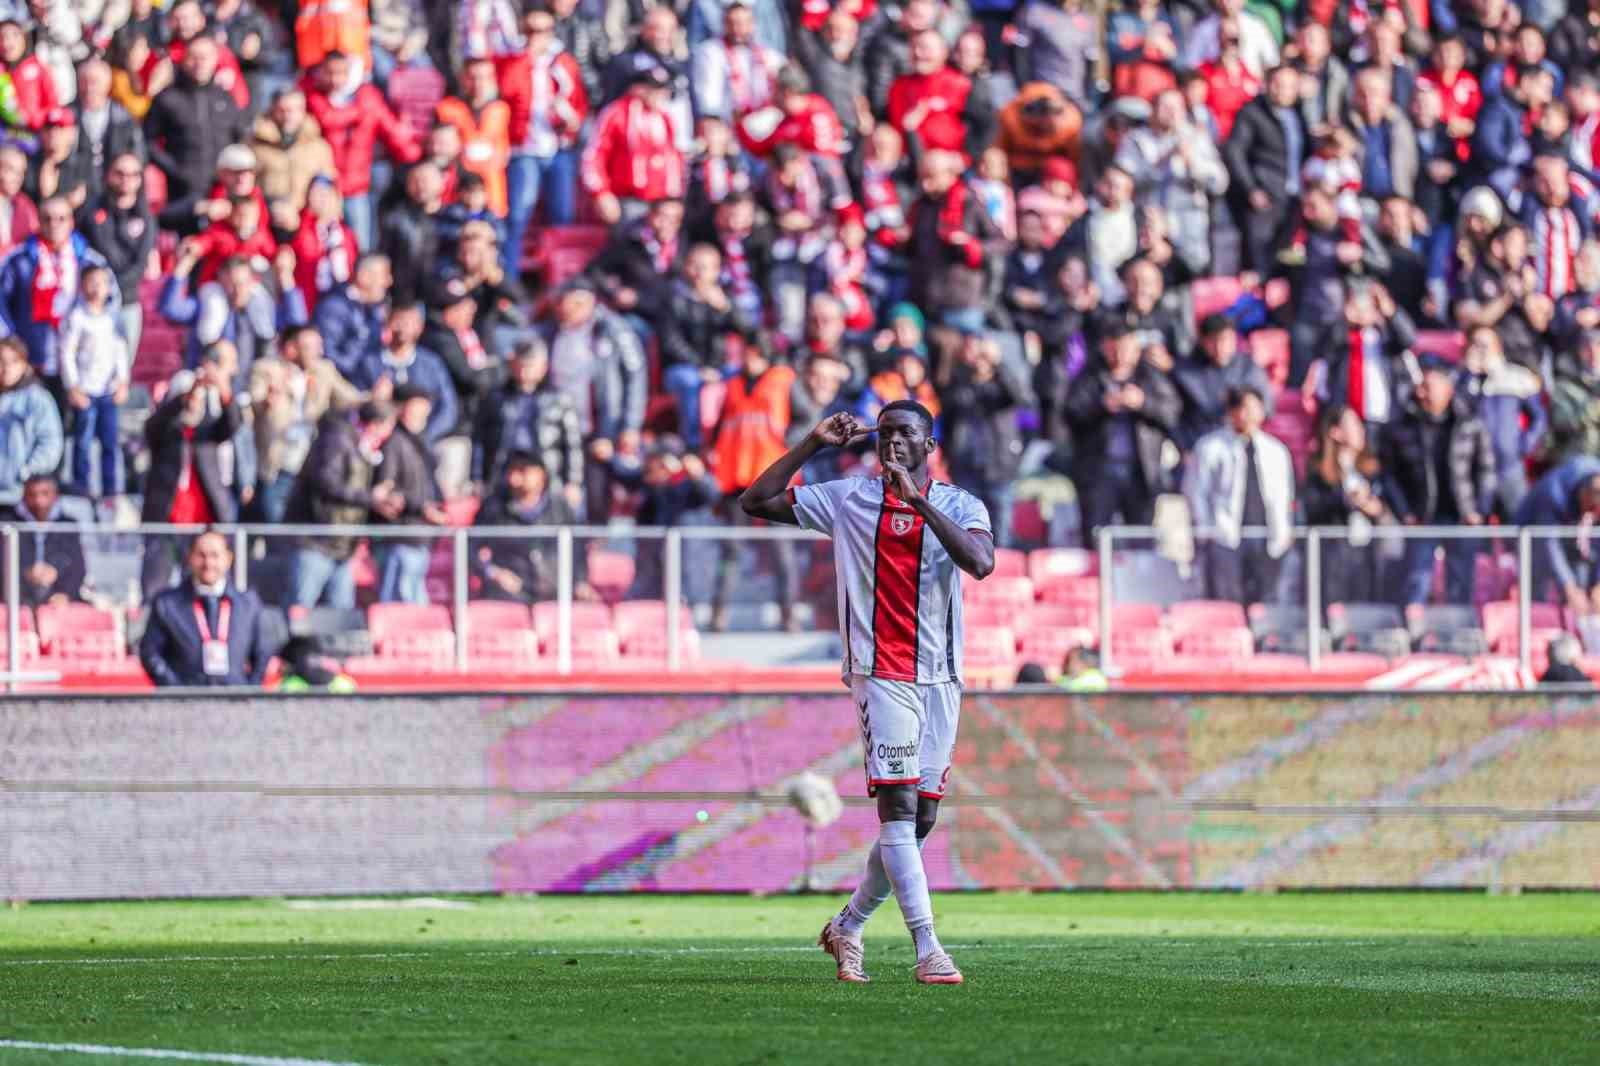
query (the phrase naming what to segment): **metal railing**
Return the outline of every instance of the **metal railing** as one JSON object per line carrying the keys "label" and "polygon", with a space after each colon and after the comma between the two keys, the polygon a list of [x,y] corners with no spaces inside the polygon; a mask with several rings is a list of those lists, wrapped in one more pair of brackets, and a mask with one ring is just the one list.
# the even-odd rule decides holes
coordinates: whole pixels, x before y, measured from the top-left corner
{"label": "metal railing", "polygon": [[[449,604],[453,618],[455,667],[463,672],[471,667],[471,600],[474,549],[496,541],[515,540],[533,547],[548,541],[555,558],[554,601],[556,605],[555,670],[560,676],[573,673],[573,610],[579,542],[658,544],[661,555],[660,595],[668,621],[665,637],[665,669],[678,673],[684,666],[682,630],[679,621],[686,600],[685,543],[717,541],[741,544],[774,541],[812,542],[824,539],[818,534],[787,527],[686,526],[673,528],[616,526],[532,527],[332,526],[231,524],[206,527],[148,524],[129,529],[73,523],[14,523],[0,526],[0,555],[3,559],[7,682],[49,679],[49,675],[23,673],[21,640],[21,539],[35,533],[71,533],[86,538],[185,538],[211,528],[230,536],[234,557],[233,582],[239,588],[249,588],[257,543],[312,537],[350,537],[366,539],[376,548],[391,539],[450,541]],[[1540,539],[1585,537],[1589,531],[1576,527],[1373,526],[1369,532],[1372,544],[1413,539],[1481,541],[1505,554],[1514,541],[1518,605],[1518,659],[1524,671],[1532,667],[1533,542]],[[1148,526],[1113,526],[1100,529],[1097,534],[1099,647],[1104,668],[1115,669],[1116,576],[1119,556],[1138,543],[1151,544],[1171,532]],[[1320,668],[1324,645],[1323,550],[1326,540],[1349,538],[1348,527],[1294,528],[1291,551],[1300,553],[1304,590],[1308,667]],[[1266,537],[1268,530],[1257,527],[1240,531],[1245,539]],[[1214,530],[1193,530],[1196,542],[1217,536]]]}

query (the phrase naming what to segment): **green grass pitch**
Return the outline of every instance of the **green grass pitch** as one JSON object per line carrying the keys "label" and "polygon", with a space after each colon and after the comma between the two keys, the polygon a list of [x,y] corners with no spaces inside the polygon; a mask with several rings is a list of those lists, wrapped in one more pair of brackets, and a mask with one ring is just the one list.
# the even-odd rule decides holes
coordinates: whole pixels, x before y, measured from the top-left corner
{"label": "green grass pitch", "polygon": [[909,941],[891,902],[867,930],[869,986],[840,985],[813,939],[838,897],[461,899],[437,909],[350,909],[348,901],[50,904],[0,909],[0,1062],[10,1066],[164,1061],[161,1056],[33,1050],[18,1042],[161,1050],[244,1058],[171,1057],[170,1061],[331,1062],[376,1066],[619,1063],[754,1064],[1203,1064],[1600,1064],[1600,897],[1590,895],[1334,894],[1276,895],[944,895],[936,899],[941,936],[967,974],[966,986],[925,988],[912,982]]}

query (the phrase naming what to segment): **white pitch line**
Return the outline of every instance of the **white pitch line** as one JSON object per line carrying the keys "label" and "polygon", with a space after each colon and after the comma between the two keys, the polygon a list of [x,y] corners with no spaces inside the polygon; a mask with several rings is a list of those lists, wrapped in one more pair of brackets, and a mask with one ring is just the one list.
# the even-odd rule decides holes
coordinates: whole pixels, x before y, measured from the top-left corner
{"label": "white pitch line", "polygon": [[[755,946],[748,945],[676,948],[540,949],[466,952],[429,952],[282,954],[64,958],[0,959],[0,967],[47,966],[107,966],[137,964],[363,960],[490,958],[663,957],[714,955],[809,953],[819,950],[814,946],[787,945]],[[1385,942],[1381,939],[1351,939],[1334,937],[1290,940],[1260,935],[1238,937],[1222,933],[1208,937],[1160,940],[1151,947],[1200,947],[1226,942],[1289,947],[1339,945],[1373,945]],[[1083,934],[1055,942],[1025,943],[994,942],[984,943],[952,943],[945,945],[948,949],[972,951],[1003,950],[1041,951],[1048,950],[1070,950],[1074,939],[1121,938],[1127,934]]]}
{"label": "white pitch line", "polygon": [[260,1056],[215,1052],[200,1052],[166,1049],[126,1047],[73,1043],[53,1043],[15,1040],[0,1040],[0,1048],[30,1051],[162,1060],[227,1064],[231,1066],[360,1066],[362,1064],[291,1057]]}

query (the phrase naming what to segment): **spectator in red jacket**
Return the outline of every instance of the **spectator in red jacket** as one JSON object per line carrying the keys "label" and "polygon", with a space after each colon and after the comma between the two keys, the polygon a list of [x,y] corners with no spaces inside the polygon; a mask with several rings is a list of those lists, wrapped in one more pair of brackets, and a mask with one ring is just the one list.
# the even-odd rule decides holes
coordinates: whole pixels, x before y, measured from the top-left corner
{"label": "spectator in red jacket", "polygon": [[323,294],[341,288],[350,283],[359,249],[355,234],[343,217],[343,206],[333,179],[319,174],[312,181],[307,194],[307,205],[301,216],[300,225],[291,245],[296,257],[296,284],[304,296],[308,314],[314,314],[317,303]]}
{"label": "spectator in red jacket", "polygon": [[233,257],[244,257],[259,271],[264,272],[278,251],[278,245],[266,221],[265,212],[259,200],[249,196],[240,196],[229,200],[230,214],[226,220],[213,223],[193,239],[201,257],[197,275],[200,285],[213,280],[226,262]]}
{"label": "spectator in red jacket", "polygon": [[966,135],[965,112],[972,84],[967,77],[947,64],[949,48],[937,31],[930,29],[917,34],[912,40],[911,51],[912,72],[895,79],[891,86],[888,101],[889,122],[905,134],[916,133],[926,150],[964,151]]}
{"label": "spectator in red jacket", "polygon": [[269,206],[258,180],[258,161],[254,150],[244,144],[235,144],[225,147],[217,158],[217,179],[211,186],[205,199],[196,204],[196,214],[202,219],[201,224],[224,221],[232,215],[232,201],[244,197],[257,201],[262,217],[270,223],[271,216]]}
{"label": "spectator in red jacket", "polygon": [[549,225],[568,225],[574,220],[577,167],[576,141],[590,107],[579,63],[556,36],[556,17],[549,11],[535,6],[524,18],[527,50],[498,63],[499,92],[510,109],[511,157],[507,168],[508,238],[503,249],[508,270],[517,261],[527,228],[541,202]]}
{"label": "spectator in red jacket", "polygon": [[636,73],[626,94],[602,110],[582,160],[581,175],[584,188],[594,197],[597,213],[606,224],[639,217],[656,199],[681,199],[685,191],[685,164],[676,144],[672,121],[667,111],[671,93],[671,76],[664,68],[652,65]]}
{"label": "spectator in red jacket", "polygon": [[1228,139],[1239,111],[1263,90],[1261,81],[1244,63],[1240,47],[1241,39],[1238,23],[1231,20],[1223,23],[1219,31],[1219,56],[1203,63],[1196,70],[1206,87],[1206,105],[1217,127],[1219,143]]}
{"label": "spectator in red jacket", "polygon": [[308,109],[332,149],[347,220],[363,248],[371,247],[375,236],[375,208],[370,197],[375,147],[380,138],[393,161],[407,164],[416,162],[422,154],[416,134],[398,119],[378,89],[370,84],[362,84],[352,92],[342,88],[348,83],[350,60],[342,52],[329,52],[318,67],[315,75],[304,83]]}
{"label": "spectator in red jacket", "polygon": [[762,136],[754,136],[749,126],[770,116],[767,111],[756,112],[749,122],[738,122],[737,130],[740,141],[752,154],[765,159],[781,144],[792,144],[806,152],[832,160],[838,159],[844,150],[844,132],[838,116],[825,97],[812,93],[809,78],[800,66],[792,64],[779,71],[773,100],[783,114],[777,124]]}
{"label": "spectator in red jacket", "polygon": [[27,28],[13,16],[0,22],[0,71],[10,76],[16,96],[17,108],[24,124],[28,129],[36,131],[43,127],[46,115],[59,106],[58,94],[49,70],[32,49]]}

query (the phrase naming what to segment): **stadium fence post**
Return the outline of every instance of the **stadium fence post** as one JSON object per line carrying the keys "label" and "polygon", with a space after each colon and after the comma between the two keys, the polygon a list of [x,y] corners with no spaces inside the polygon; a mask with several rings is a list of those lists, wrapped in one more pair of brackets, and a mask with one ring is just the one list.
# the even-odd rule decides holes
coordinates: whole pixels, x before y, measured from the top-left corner
{"label": "stadium fence post", "polygon": [[1307,534],[1306,595],[1308,648],[1307,655],[1310,670],[1315,671],[1320,668],[1321,616],[1321,545],[1320,530],[1311,527]]}
{"label": "stadium fence post", "polygon": [[470,621],[468,615],[468,551],[467,532],[465,528],[457,528],[452,535],[452,589],[456,663],[458,670],[465,672],[469,667],[469,655]]}
{"label": "stadium fence post", "polygon": [[569,676],[572,672],[572,621],[573,573],[573,535],[570,527],[560,527],[557,536],[557,640],[558,674]]}
{"label": "stadium fence post", "polygon": [[1532,534],[1530,529],[1524,527],[1518,530],[1518,624],[1519,670],[1531,675],[1531,615],[1532,589],[1531,563],[1532,557]]}
{"label": "stadium fence post", "polygon": [[680,637],[678,619],[681,608],[681,576],[682,539],[679,530],[673,529],[666,533],[664,551],[664,594],[667,619],[666,645],[667,669],[671,674],[680,671]]}
{"label": "stadium fence post", "polygon": [[1110,676],[1114,668],[1112,649],[1113,609],[1113,530],[1109,527],[1103,527],[1098,531],[1099,603],[1100,652],[1101,670]]}
{"label": "stadium fence post", "polygon": [[6,666],[7,676],[5,688],[8,693],[16,692],[20,667],[20,620],[19,616],[20,600],[20,548],[19,533],[14,526],[6,526],[3,531],[3,545],[5,564],[5,594],[6,616],[7,658]]}
{"label": "stadium fence post", "polygon": [[233,579],[235,587],[242,591],[248,589],[248,561],[249,537],[247,528],[241,526],[234,529],[232,540],[232,547],[234,558],[234,570]]}

